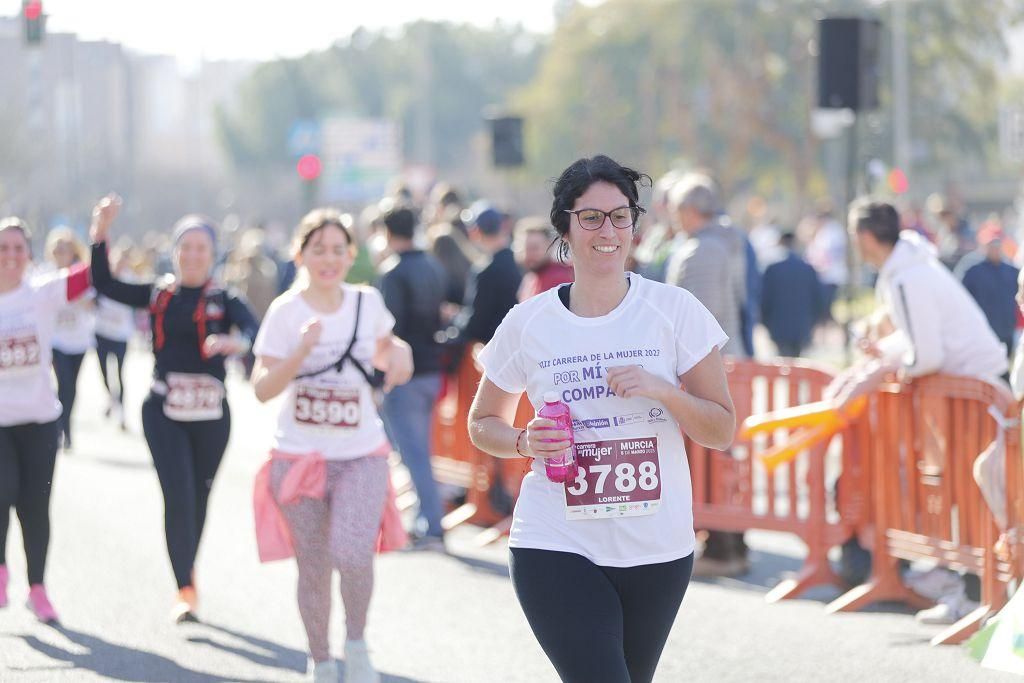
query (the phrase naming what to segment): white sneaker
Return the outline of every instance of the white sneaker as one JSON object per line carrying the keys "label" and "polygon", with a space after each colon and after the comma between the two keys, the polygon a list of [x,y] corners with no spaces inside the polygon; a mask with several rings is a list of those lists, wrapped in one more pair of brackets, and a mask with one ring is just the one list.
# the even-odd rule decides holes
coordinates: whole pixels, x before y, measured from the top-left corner
{"label": "white sneaker", "polygon": [[944,597],[964,590],[964,580],[957,574],[944,568],[937,567],[932,569],[923,571],[910,570],[904,576],[905,585],[920,596],[937,601]]}
{"label": "white sneaker", "polygon": [[979,607],[979,603],[967,599],[962,588],[958,591],[939,598],[939,603],[934,607],[920,611],[915,614],[915,620],[922,624],[929,625],[952,625]]}
{"label": "white sneaker", "polygon": [[347,640],[344,647],[345,683],[380,683],[380,676],[373,666],[369,656],[369,651],[365,640]]}
{"label": "white sneaker", "polygon": [[338,662],[334,659],[330,659],[322,662],[312,662],[312,679],[313,683],[340,683]]}

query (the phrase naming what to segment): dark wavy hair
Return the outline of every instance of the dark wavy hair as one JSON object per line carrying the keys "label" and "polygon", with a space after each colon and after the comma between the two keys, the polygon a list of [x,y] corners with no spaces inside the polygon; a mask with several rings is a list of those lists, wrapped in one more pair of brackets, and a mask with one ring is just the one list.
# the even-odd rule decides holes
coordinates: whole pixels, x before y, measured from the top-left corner
{"label": "dark wavy hair", "polygon": [[577,199],[597,182],[607,182],[618,188],[628,200],[630,205],[634,210],[634,221],[638,218],[642,208],[639,204],[639,186],[644,185],[649,186],[653,184],[650,176],[622,165],[605,155],[597,155],[591,158],[581,158],[574,162],[562,172],[555,182],[553,190],[553,201],[550,214],[551,223],[558,235],[558,244],[557,255],[560,261],[566,261],[570,249],[564,238],[569,233],[571,216],[566,210],[572,210]]}

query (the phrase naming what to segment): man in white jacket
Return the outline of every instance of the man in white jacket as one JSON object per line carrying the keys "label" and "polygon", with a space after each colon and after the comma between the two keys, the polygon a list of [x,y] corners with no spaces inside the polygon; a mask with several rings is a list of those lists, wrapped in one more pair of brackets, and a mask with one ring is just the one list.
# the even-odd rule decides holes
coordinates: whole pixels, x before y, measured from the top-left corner
{"label": "man in white jacket", "polygon": [[[1005,349],[991,329],[980,307],[957,279],[938,260],[934,247],[914,231],[900,231],[899,215],[893,206],[883,202],[860,201],[851,208],[849,220],[862,260],[880,271],[875,290],[884,335],[860,342],[866,358],[840,375],[826,391],[826,396],[837,396],[844,405],[854,398],[872,391],[893,371],[903,377],[914,378],[937,372],[1000,382],[1007,370]],[[934,608],[917,613],[921,623],[952,624],[978,605],[967,598],[963,579],[952,572],[936,569],[922,572],[909,572],[904,581],[915,591],[940,603]],[[840,571],[850,583],[860,583],[859,573],[869,568],[868,554],[852,539],[844,543]]]}
{"label": "man in white jacket", "polygon": [[864,261],[880,271],[875,290],[879,311],[889,321],[886,335],[860,344],[868,358],[841,375],[833,385],[831,394],[841,397],[844,403],[877,387],[885,375],[894,372],[912,378],[938,372],[997,381],[1007,372],[1006,354],[980,308],[960,282],[938,261],[934,247],[913,231],[900,231],[899,215],[892,205],[882,202],[863,201],[854,205],[850,213],[850,226],[854,231],[858,249]]}

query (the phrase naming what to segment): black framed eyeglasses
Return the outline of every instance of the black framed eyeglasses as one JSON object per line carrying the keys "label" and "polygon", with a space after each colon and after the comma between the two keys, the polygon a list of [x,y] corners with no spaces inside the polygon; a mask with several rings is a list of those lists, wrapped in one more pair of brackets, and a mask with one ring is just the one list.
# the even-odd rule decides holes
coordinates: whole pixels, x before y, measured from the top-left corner
{"label": "black framed eyeglasses", "polygon": [[567,213],[574,214],[579,224],[582,229],[591,231],[600,229],[607,218],[615,228],[624,229],[633,227],[638,217],[647,211],[639,206],[621,206],[606,212],[598,209],[585,208],[578,210],[563,210]]}

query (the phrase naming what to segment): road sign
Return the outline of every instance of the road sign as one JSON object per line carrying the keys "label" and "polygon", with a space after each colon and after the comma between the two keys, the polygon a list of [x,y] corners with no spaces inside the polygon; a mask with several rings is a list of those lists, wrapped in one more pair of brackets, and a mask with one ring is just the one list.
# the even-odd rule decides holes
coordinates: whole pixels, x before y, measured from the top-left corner
{"label": "road sign", "polygon": [[336,117],[323,120],[321,128],[321,157],[323,162],[322,185],[322,198],[329,202],[366,202],[380,199],[386,191],[389,181],[400,174],[402,166],[401,141],[398,125],[394,122],[384,119],[345,117]]}
{"label": "road sign", "polygon": [[306,119],[300,119],[293,122],[289,130],[287,144],[289,155],[295,158],[299,158],[308,155],[316,155],[320,153],[321,139],[320,123],[316,120]]}

